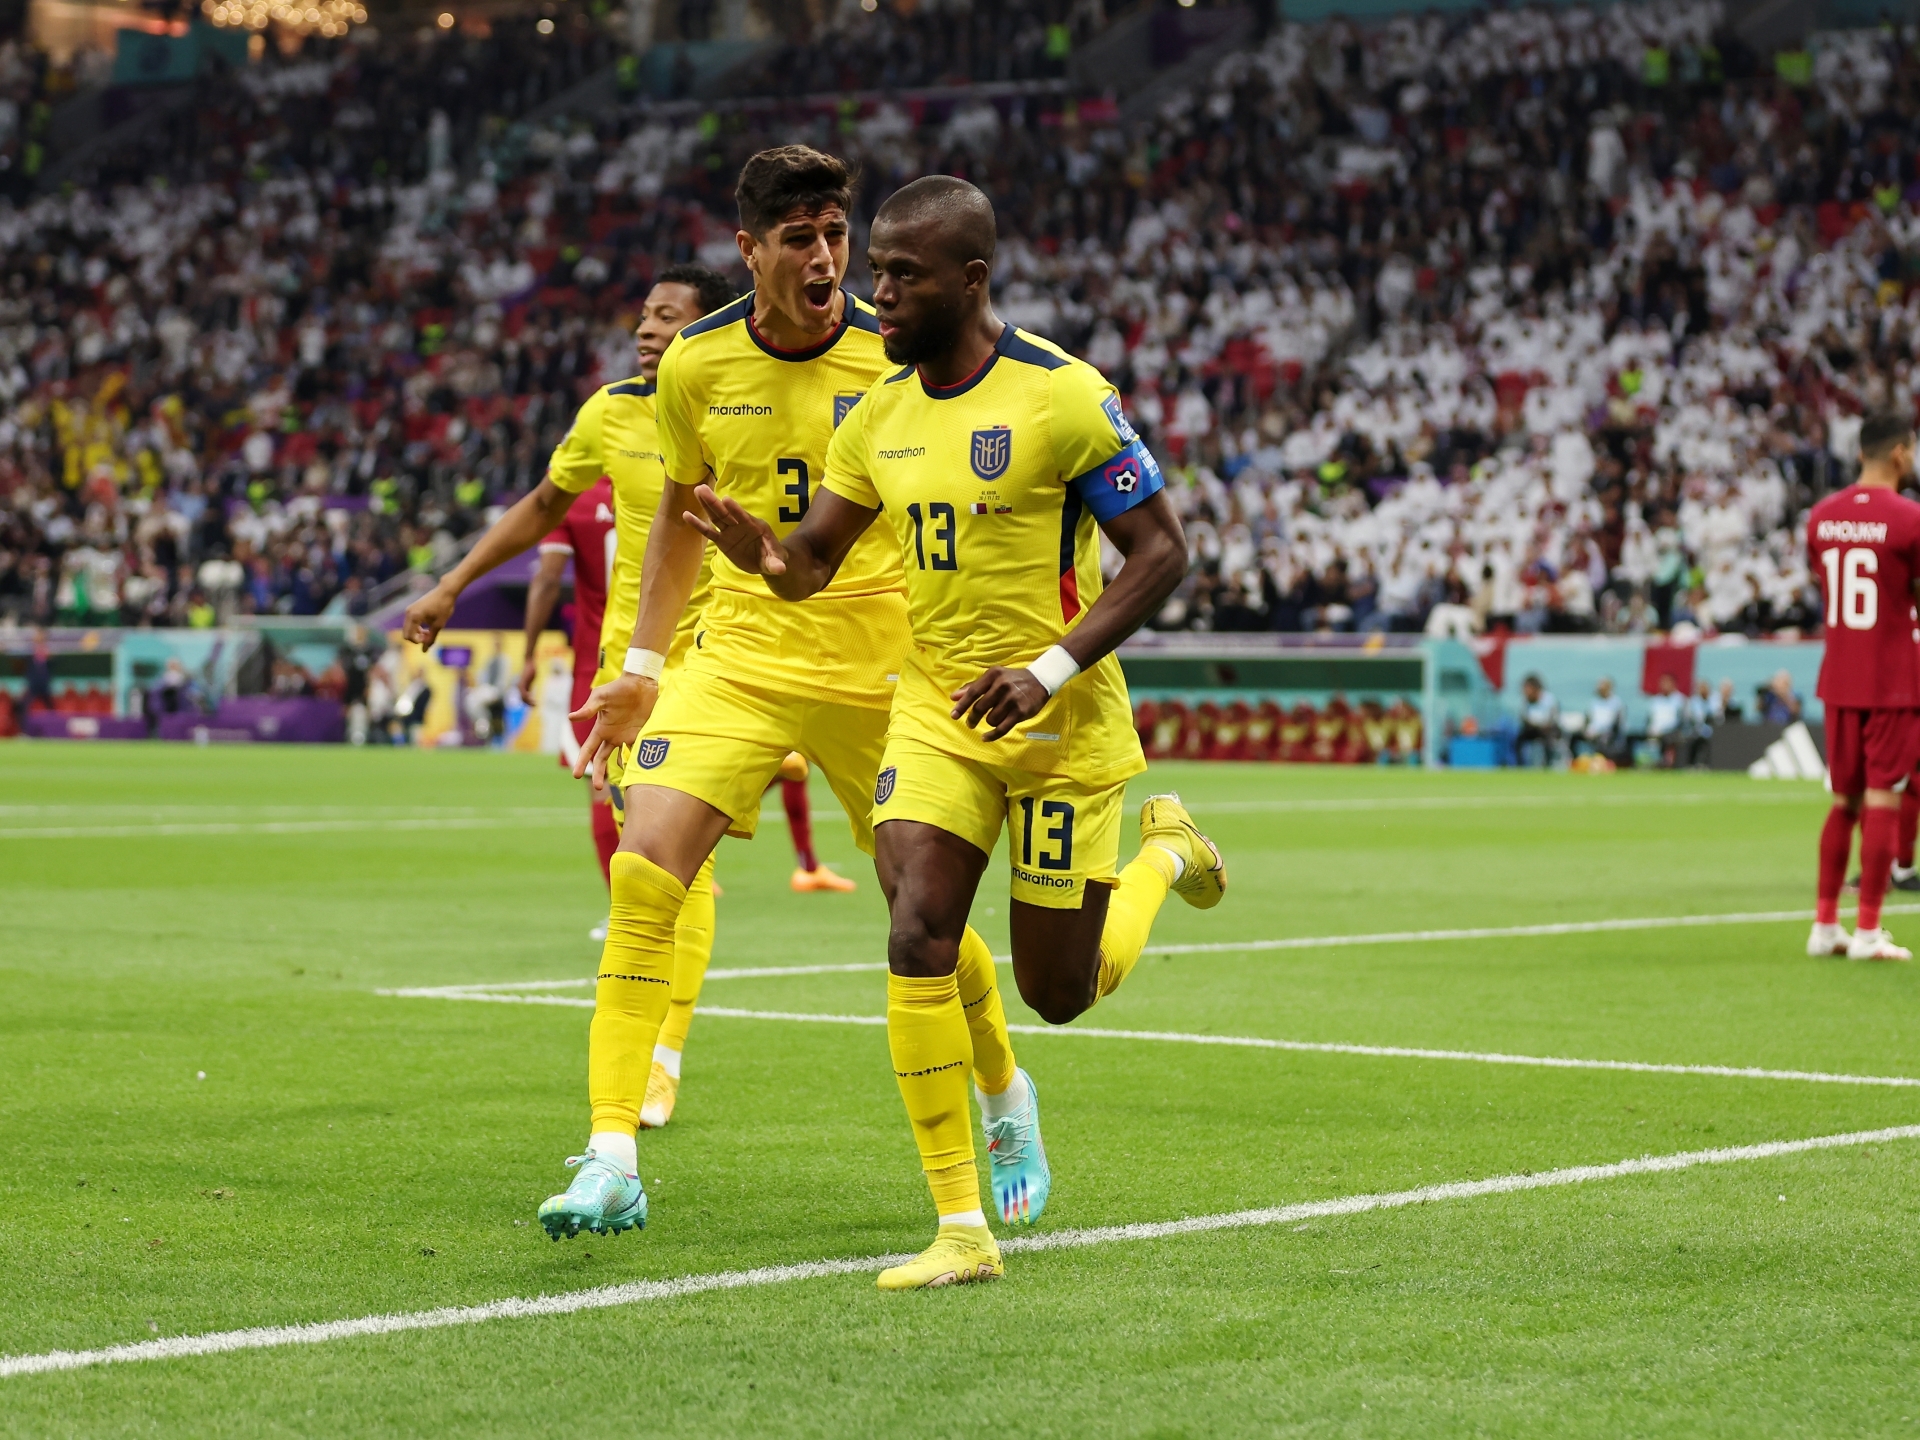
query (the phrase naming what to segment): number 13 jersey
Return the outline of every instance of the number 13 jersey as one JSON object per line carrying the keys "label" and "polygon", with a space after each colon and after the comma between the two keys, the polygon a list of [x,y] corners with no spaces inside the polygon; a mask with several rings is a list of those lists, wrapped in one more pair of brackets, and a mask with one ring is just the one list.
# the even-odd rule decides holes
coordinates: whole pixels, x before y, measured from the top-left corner
{"label": "number 13 jersey", "polygon": [[1823,591],[1825,644],[1817,692],[1826,705],[1853,708],[1920,708],[1920,622],[1916,622],[1912,583],[1920,576],[1920,506],[1887,488],[1855,484],[1819,501],[1809,513],[1807,542],[1810,566]]}
{"label": "number 13 jersey", "polygon": [[[829,440],[857,402],[888,367],[872,309],[843,291],[843,321],[829,337],[802,351],[780,350],[754,328],[752,293],[685,327],[664,353],[657,381],[657,424],[666,477],[681,485],[709,484],[785,537],[800,523],[824,472]],[[761,577],[741,570],[715,550],[712,565],[713,593],[704,613],[700,640],[685,665],[745,685],[876,709],[889,708],[907,641],[906,607],[899,551],[887,535],[871,532],[855,544],[830,586],[800,605],[774,597]]]}
{"label": "number 13 jersey", "polygon": [[1161,470],[1127,423],[1114,389],[1094,367],[1008,325],[978,372],[953,386],[931,386],[911,367],[886,376],[847,417],[830,446],[825,487],[861,506],[885,510],[873,531],[889,525],[905,567],[912,637],[890,728],[962,758],[1105,786],[1145,770],[1120,662],[1111,654],[1061,688],[1038,714],[995,743],[951,717],[951,694],[992,666],[1025,667],[1079,623],[1102,589],[1097,522],[1113,519],[1163,489]]}

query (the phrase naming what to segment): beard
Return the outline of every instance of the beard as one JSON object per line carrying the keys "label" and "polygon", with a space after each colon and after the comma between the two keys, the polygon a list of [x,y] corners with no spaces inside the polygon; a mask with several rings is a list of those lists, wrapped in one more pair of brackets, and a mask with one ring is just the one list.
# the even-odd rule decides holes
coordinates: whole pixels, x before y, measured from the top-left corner
{"label": "beard", "polygon": [[938,358],[951,350],[957,343],[962,327],[962,318],[958,307],[943,305],[929,308],[914,328],[900,327],[883,344],[884,353],[891,363],[903,365],[919,365]]}

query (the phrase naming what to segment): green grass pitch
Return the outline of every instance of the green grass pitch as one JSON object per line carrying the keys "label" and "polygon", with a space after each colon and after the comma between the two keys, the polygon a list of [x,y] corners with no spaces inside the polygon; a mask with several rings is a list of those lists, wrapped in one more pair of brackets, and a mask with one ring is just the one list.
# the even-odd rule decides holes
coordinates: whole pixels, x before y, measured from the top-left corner
{"label": "green grass pitch", "polygon": [[[550,1244],[531,1219],[584,1138],[585,1009],[377,995],[385,989],[588,976],[603,902],[579,790],[547,761],[491,754],[19,743],[0,747],[0,1356],[576,1293],[596,1286],[917,1250],[932,1222],[879,1027],[709,1015],[695,1022],[676,1121],[640,1143],[654,1214],[644,1234]],[[864,1272],[434,1330],[0,1378],[0,1435],[236,1435],[1866,1435],[1920,1430],[1920,1140],[1897,1140],[1261,1227],[1013,1254],[1000,1284],[884,1297]],[[1020,1034],[1020,1058],[1041,1087],[1056,1184],[1043,1232],[1171,1219],[1920,1122],[1920,1091],[1908,1088]],[[1210,914],[1170,904],[1153,937],[1161,946],[1806,908],[1822,794],[1721,776],[1451,774],[1224,766],[1161,767],[1134,788],[1178,787],[1228,856],[1233,888]],[[1914,968],[1807,960],[1801,919],[1621,931],[1153,955],[1083,1023],[1101,1028],[1876,1076],[1920,1075]],[[855,896],[792,896],[784,824],[770,818],[758,842],[723,846],[716,968],[880,961],[885,923],[872,875],[836,819],[817,822],[825,857],[862,882]],[[881,975],[713,979],[704,1001],[746,1011],[879,1016]],[[974,919],[1004,949],[1005,863],[995,861]]]}

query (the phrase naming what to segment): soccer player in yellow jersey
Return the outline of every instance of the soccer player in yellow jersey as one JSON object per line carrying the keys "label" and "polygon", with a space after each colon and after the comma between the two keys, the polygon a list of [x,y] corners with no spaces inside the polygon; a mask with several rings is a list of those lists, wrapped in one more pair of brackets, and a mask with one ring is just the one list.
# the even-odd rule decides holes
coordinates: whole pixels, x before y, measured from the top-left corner
{"label": "soccer player in yellow jersey", "polygon": [[[676,265],[663,270],[645,300],[635,338],[640,375],[602,387],[582,405],[540,484],[506,513],[432,592],[408,608],[403,636],[428,648],[451,616],[460,595],[474,580],[540,541],[579,493],[591,488],[603,474],[611,478],[615,516],[615,550],[601,641],[601,681],[619,672],[606,666],[609,642],[623,656],[638,605],[641,560],[664,487],[654,415],[655,380],[661,355],[683,327],[731,300],[733,286],[717,272],[699,265]],[[677,1097],[681,1056],[711,951],[714,907],[710,864],[696,879],[676,930],[675,963],[667,1022],[640,1061],[622,1052],[609,1064],[607,1052],[619,1049],[626,1036],[595,1031],[590,1039],[590,1073],[597,1077],[594,1103],[633,1111],[637,1128],[667,1124]],[[677,624],[671,650],[676,665],[693,646],[706,587],[703,574]],[[621,774],[616,760],[606,775],[608,794],[618,809]]]}
{"label": "soccer player in yellow jersey", "polygon": [[[897,368],[871,389],[839,427],[807,519],[781,537],[749,510],[706,488],[696,492],[724,565],[764,574],[775,594],[811,605],[858,546],[885,534],[904,556],[913,638],[892,710],[890,735],[873,797],[878,866],[890,907],[888,1032],[893,1063],[940,1217],[937,1239],[917,1260],[881,1273],[881,1289],[910,1289],[1000,1275],[1000,1252],[978,1211],[962,1069],[969,1036],[954,976],[954,942],[1003,825],[1011,831],[1013,965],[1022,997],[1050,1023],[1066,1023],[1119,986],[1136,962],[1169,889],[1200,909],[1218,904],[1227,883],[1221,858],[1172,794],[1146,801],[1137,858],[1118,865],[1125,781],[1145,768],[1115,647],[1156,611],[1184,575],[1186,545],[1153,457],[1130,429],[1113,389],[1093,367],[997,319],[988,296],[995,240],[992,206],[973,185],[941,175],[913,181],[884,203],[873,224],[869,257],[882,339]],[[1125,558],[1116,580],[1103,591],[1096,526]]]}
{"label": "soccer player in yellow jersey", "polygon": [[[665,1014],[676,924],[694,878],[723,834],[752,834],[763,791],[788,752],[798,750],[822,770],[846,812],[858,847],[872,854],[872,798],[908,637],[907,604],[899,546],[883,532],[849,538],[834,575],[804,607],[776,599],[760,576],[717,557],[699,642],[669,686],[656,678],[706,544],[687,514],[701,481],[776,534],[792,531],[815,502],[831,436],[888,366],[874,313],[844,291],[852,177],[839,159],[791,145],[752,156],[738,179],[739,249],[754,279],[753,294],[683,330],[660,362],[658,415],[668,486],[644,561],[641,606],[622,678],[595,690],[578,715],[596,717],[575,771],[598,765],[619,746],[633,744],[621,845],[612,862],[612,909],[595,1010],[648,1035]],[[1018,1164],[993,1163],[995,1196],[1008,1219],[1036,1219],[1046,1197],[1032,1178],[1045,1170],[1035,1106],[1023,1102],[1030,1086],[1016,1067],[989,948],[965,923],[965,908],[942,940],[962,1019],[962,1047],[954,1062],[961,1146],[973,1193],[965,1208],[980,1217],[977,1181],[973,1179],[966,1084],[971,1069],[993,1155],[1026,1157]],[[639,1182],[596,1165],[576,1179],[582,1206],[634,1204]],[[606,1130],[630,1122],[596,1107],[594,1151]]]}

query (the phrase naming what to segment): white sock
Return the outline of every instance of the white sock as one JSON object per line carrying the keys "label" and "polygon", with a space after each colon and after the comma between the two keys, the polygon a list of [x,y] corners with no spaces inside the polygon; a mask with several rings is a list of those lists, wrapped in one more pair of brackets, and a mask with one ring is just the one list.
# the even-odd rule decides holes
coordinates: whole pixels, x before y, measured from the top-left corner
{"label": "white sock", "polygon": [[1891,870],[1891,879],[1902,880],[1913,877],[1917,872],[1916,867],[1899,865],[1896,861]]}
{"label": "white sock", "polygon": [[680,1078],[682,1052],[657,1043],[652,1056],[654,1062],[660,1065],[672,1077],[676,1080]]}
{"label": "white sock", "polygon": [[1175,867],[1174,883],[1177,883],[1184,873],[1186,862],[1184,856],[1177,851],[1168,846],[1155,842],[1156,846],[1172,857]]}
{"label": "white sock", "polygon": [[631,1176],[637,1175],[637,1148],[635,1136],[621,1132],[595,1132],[589,1137],[588,1147],[597,1157],[616,1164],[624,1174]]}
{"label": "white sock", "polygon": [[941,1226],[954,1225],[970,1226],[978,1228],[986,1226],[987,1222],[983,1210],[977,1208],[970,1211],[953,1214],[943,1214],[938,1217],[938,1222]]}
{"label": "white sock", "polygon": [[1027,1103],[1029,1091],[1025,1074],[1016,1068],[1013,1079],[1004,1091],[996,1095],[987,1094],[976,1086],[976,1093],[984,1118],[989,1121],[1004,1117],[1017,1111]]}

